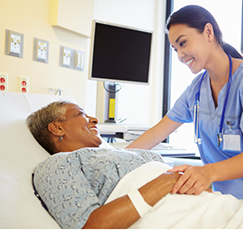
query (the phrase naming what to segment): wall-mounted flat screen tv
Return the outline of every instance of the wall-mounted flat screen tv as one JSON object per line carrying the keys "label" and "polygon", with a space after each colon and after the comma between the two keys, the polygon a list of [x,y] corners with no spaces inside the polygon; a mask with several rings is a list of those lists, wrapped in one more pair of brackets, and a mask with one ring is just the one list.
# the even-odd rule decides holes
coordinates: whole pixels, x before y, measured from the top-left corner
{"label": "wall-mounted flat screen tv", "polygon": [[89,69],[89,79],[100,81],[115,82],[125,82],[141,84],[149,84],[149,72],[151,63],[152,31],[148,31],[137,28],[133,28],[94,20],[93,22],[91,40],[90,58]]}

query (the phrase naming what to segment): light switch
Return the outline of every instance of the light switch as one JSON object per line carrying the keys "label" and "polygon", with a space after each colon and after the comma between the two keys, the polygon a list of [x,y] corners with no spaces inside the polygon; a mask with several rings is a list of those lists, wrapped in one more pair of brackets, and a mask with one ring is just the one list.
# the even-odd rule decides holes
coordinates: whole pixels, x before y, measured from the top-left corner
{"label": "light switch", "polygon": [[48,63],[49,44],[49,42],[47,41],[36,38],[34,38],[34,45],[33,60],[36,61],[47,63]]}
{"label": "light switch", "polygon": [[84,52],[79,51],[75,50],[74,55],[75,59],[74,62],[74,69],[83,71],[84,69]]}
{"label": "light switch", "polygon": [[23,34],[16,32],[8,30],[6,30],[5,47],[5,54],[21,58],[23,57]]}

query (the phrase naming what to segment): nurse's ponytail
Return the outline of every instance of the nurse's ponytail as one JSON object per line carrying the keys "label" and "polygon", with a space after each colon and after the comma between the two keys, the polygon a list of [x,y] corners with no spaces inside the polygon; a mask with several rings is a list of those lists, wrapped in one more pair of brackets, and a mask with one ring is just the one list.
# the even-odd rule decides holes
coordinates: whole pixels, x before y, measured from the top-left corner
{"label": "nurse's ponytail", "polygon": [[222,46],[222,47],[226,54],[227,53],[231,55],[231,57],[241,59],[243,59],[243,56],[232,46],[230,44],[224,43]]}
{"label": "nurse's ponytail", "polygon": [[214,34],[217,41],[222,47],[225,52],[229,54],[233,57],[243,59],[242,55],[238,53],[238,52],[235,48],[228,44],[223,42],[223,36],[218,24],[212,14],[204,8],[200,6],[196,5],[188,5],[171,14],[167,21],[166,28],[166,32],[168,35],[169,30],[172,25],[180,24],[184,24],[188,26],[189,27],[197,29],[199,33],[203,33],[206,24],[209,23],[213,26]]}

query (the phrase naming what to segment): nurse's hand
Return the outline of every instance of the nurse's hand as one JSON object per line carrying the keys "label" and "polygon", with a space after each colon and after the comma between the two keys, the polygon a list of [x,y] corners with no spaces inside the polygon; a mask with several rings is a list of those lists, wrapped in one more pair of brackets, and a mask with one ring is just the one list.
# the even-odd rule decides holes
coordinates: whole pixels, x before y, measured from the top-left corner
{"label": "nurse's hand", "polygon": [[191,195],[189,194],[197,195],[209,188],[212,182],[210,178],[210,175],[206,165],[201,167],[197,166],[184,165],[180,166],[177,166],[170,170],[167,171],[170,172],[183,172],[184,174],[182,175],[174,186],[171,192],[172,194],[177,193],[182,194],[186,194]]}

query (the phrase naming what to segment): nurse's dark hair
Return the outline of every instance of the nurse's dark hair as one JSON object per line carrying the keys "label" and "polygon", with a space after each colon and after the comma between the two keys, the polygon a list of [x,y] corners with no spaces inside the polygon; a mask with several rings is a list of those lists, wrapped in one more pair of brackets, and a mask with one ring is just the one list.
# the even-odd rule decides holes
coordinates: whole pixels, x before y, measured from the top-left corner
{"label": "nurse's dark hair", "polygon": [[57,101],[59,102],[55,102],[51,103],[45,107],[42,108],[28,116],[27,120],[26,118],[26,123],[31,133],[40,145],[48,152],[52,155],[56,153],[56,148],[54,143],[50,136],[51,134],[48,128],[48,126],[51,122],[55,121],[59,121],[61,122],[66,120],[65,114],[66,110],[66,109],[65,105],[70,104],[70,102],[64,101]]}
{"label": "nurse's dark hair", "polygon": [[242,56],[235,48],[228,44],[223,41],[223,36],[218,24],[212,14],[204,8],[200,6],[196,5],[186,5],[188,6],[183,7],[177,11],[171,14],[167,21],[166,26],[166,32],[168,35],[169,31],[169,30],[172,25],[183,24],[187,25],[189,27],[197,29],[199,33],[203,32],[206,24],[209,23],[212,25],[214,32],[215,37],[217,41],[222,47],[224,51],[232,56],[232,57],[237,58],[243,58]]}

